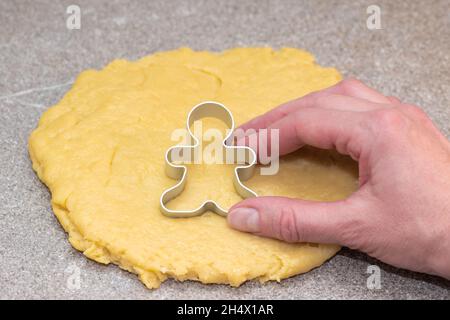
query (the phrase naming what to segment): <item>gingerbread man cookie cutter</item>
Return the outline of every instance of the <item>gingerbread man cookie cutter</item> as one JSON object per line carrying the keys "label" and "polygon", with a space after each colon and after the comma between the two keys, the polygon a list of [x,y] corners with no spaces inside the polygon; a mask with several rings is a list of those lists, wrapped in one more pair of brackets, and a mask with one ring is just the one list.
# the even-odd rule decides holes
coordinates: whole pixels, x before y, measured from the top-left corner
{"label": "gingerbread man cookie cutter", "polygon": [[197,105],[189,112],[186,123],[189,136],[189,145],[179,145],[169,148],[165,155],[165,171],[167,176],[180,181],[177,184],[163,192],[160,198],[160,211],[166,216],[174,218],[182,218],[198,216],[207,211],[212,211],[222,216],[227,216],[228,211],[212,200],[206,200],[198,207],[192,210],[172,210],[165,205],[171,200],[175,198],[184,190],[187,180],[187,167],[181,163],[175,163],[175,157],[192,159],[195,155],[195,153],[200,151],[200,143],[191,130],[191,126],[198,120],[209,117],[216,118],[224,122],[230,130],[222,142],[222,146],[225,151],[224,156],[224,160],[229,160],[230,155],[233,159],[242,158],[244,165],[237,165],[234,170],[233,183],[236,191],[243,199],[258,196],[255,192],[245,186],[241,181],[247,180],[253,175],[257,159],[255,152],[251,148],[244,146],[236,146],[232,145],[233,134],[234,130],[234,120],[231,111],[220,103],[212,101],[206,101]]}

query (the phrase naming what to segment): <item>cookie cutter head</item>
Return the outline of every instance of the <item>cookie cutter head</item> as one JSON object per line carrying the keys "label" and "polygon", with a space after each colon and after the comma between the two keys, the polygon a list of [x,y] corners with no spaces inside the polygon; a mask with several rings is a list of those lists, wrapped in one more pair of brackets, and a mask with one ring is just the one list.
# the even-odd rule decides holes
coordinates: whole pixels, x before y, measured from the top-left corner
{"label": "cookie cutter head", "polygon": [[184,162],[176,159],[194,159],[197,152],[201,152],[199,140],[191,130],[191,126],[198,120],[209,117],[216,118],[224,122],[230,130],[221,144],[224,149],[223,160],[227,161],[239,159],[244,164],[235,166],[233,180],[234,188],[243,199],[258,196],[255,192],[248,188],[241,182],[250,178],[254,172],[257,159],[255,152],[251,148],[244,146],[236,146],[232,145],[234,126],[234,120],[231,112],[223,104],[212,101],[206,101],[197,105],[189,112],[186,125],[187,125],[189,145],[180,145],[169,148],[165,155],[165,171],[167,176],[180,181],[176,185],[164,191],[160,198],[160,211],[166,216],[176,218],[182,218],[198,216],[207,211],[212,211],[222,216],[227,216],[228,211],[212,200],[206,200],[198,207],[192,210],[177,210],[169,209],[166,205],[168,202],[176,197],[184,190],[187,180],[187,167],[183,164]]}

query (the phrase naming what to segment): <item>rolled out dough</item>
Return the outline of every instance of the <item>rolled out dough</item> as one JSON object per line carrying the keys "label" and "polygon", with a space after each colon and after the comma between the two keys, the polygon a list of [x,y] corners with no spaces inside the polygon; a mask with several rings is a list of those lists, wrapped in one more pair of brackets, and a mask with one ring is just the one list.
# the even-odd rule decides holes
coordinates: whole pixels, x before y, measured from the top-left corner
{"label": "rolled out dough", "polygon": [[[156,288],[167,278],[198,280],[204,283],[221,283],[237,286],[250,279],[278,280],[308,271],[332,257],[340,248],[335,245],[290,244],[235,231],[228,227],[225,219],[213,213],[190,219],[173,219],[163,216],[157,207],[161,192],[176,182],[164,175],[164,152],[172,145],[171,134],[175,128],[184,128],[187,112],[196,104],[205,100],[217,100],[230,108],[238,124],[289,100],[332,85],[340,80],[340,75],[334,68],[324,68],[314,64],[314,56],[304,51],[286,48],[276,51],[269,48],[248,48],[232,49],[221,53],[197,52],[184,48],[178,50],[158,53],[135,61],[115,60],[102,70],[88,70],[80,74],[72,88],[60,102],[45,112],[30,138],[29,149],[35,171],[51,191],[53,211],[68,234],[70,243],[88,257],[103,264],[113,263],[136,274],[148,288]],[[256,176],[246,183],[260,195],[281,195],[326,201],[342,199],[356,189],[357,169],[351,160],[333,153],[306,148],[281,160],[281,172],[275,176]],[[207,197],[227,206],[239,200],[232,187],[231,173],[227,167],[192,166],[186,191],[170,205],[177,206],[195,206]]]}

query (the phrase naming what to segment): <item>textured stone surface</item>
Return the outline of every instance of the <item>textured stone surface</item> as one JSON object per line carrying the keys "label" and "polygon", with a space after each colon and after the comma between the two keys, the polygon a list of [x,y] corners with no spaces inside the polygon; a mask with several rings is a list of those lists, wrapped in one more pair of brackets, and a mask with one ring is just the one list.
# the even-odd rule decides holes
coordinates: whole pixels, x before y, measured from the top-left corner
{"label": "textured stone surface", "polygon": [[[252,281],[239,288],[168,281],[158,290],[148,291],[134,276],[113,266],[102,266],[87,259],[71,247],[64,232],[51,212],[48,192],[32,171],[27,152],[27,139],[43,111],[62,97],[77,74],[86,68],[100,68],[115,58],[135,59],[153,52],[187,46],[200,50],[219,50],[239,46],[287,46],[303,48],[313,53],[321,65],[337,67],[344,75],[360,78],[385,93],[422,106],[444,132],[450,137],[450,1],[376,1],[382,11],[382,30],[369,31],[366,27],[366,8],[375,1],[326,0],[310,1],[206,1],[76,1],[81,8],[81,30],[67,30],[65,10],[73,1],[24,1],[2,0],[0,4],[0,177],[0,298],[132,298],[155,299],[182,298],[253,298],[257,299],[298,298],[376,298],[397,298],[402,299],[427,298],[450,299],[450,282],[441,279],[394,269],[357,252],[345,250],[319,269],[281,282],[261,285]],[[376,264],[381,267],[381,290],[367,289],[367,265]],[[81,287],[76,289],[69,285],[73,266],[80,267]]]}

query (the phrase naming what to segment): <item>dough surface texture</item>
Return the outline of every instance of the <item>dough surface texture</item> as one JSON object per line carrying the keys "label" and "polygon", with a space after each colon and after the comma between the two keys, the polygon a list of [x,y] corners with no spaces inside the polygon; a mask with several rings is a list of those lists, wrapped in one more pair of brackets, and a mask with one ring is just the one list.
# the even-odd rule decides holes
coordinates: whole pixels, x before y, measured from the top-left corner
{"label": "dough surface texture", "polygon": [[[247,280],[256,279],[262,282],[281,279],[306,272],[322,264],[339,250],[337,245],[290,244],[235,231],[229,228],[225,219],[213,213],[186,219],[173,219],[163,216],[159,210],[159,197],[163,191],[177,182],[164,174],[164,152],[178,142],[170,140],[173,129],[184,128],[187,114],[194,105],[205,100],[214,100],[225,104],[232,112],[237,125],[282,103],[334,84],[342,78],[334,68],[324,68],[315,64],[313,55],[297,49],[241,48],[228,50],[220,53],[198,52],[183,48],[178,50],[157,53],[135,61],[115,60],[101,70],[83,71],[63,99],[44,113],[30,138],[29,150],[34,170],[51,191],[53,211],[68,235],[70,244],[89,258],[104,264],[113,263],[137,275],[148,288],[157,288],[167,278],[226,284],[238,286]],[[353,161],[331,152],[305,148],[282,159],[280,171],[276,176],[260,176],[259,171],[245,184],[260,195],[281,195],[311,200],[331,201],[346,198],[357,186],[357,167]],[[227,207],[240,200],[232,185],[232,167],[212,166],[191,166],[186,190],[169,205],[175,207],[195,207],[205,199],[213,199]]]}

